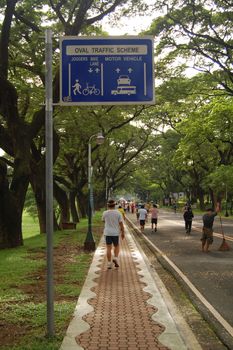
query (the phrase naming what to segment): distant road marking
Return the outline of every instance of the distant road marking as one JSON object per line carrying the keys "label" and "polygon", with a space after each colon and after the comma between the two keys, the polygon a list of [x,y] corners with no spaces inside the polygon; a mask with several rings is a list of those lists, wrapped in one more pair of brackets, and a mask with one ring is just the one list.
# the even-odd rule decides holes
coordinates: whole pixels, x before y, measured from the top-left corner
{"label": "distant road marking", "polygon": [[[165,254],[155,245],[144,235],[143,234],[143,238],[164,258],[167,262],[178,274],[188,286],[196,296],[208,309],[212,314],[225,329],[232,337],[233,335],[233,328],[221,315],[207,300],[192,283],[176,265],[168,258],[166,254]],[[132,221],[127,218],[133,227],[138,231],[140,231]]]}

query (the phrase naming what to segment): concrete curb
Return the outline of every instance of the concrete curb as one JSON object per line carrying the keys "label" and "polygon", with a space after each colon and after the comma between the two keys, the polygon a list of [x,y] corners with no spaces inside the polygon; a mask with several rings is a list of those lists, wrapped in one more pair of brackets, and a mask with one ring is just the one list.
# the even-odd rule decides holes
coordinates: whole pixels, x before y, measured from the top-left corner
{"label": "concrete curb", "polygon": [[[142,255],[141,251],[138,250],[138,247],[134,240],[127,229],[127,238],[129,245],[136,251],[132,255],[136,259],[140,271],[137,273],[141,276],[140,280],[147,285],[143,289],[144,291],[149,293],[153,296],[146,302],[158,309],[156,313],[152,315],[153,320],[161,324],[165,327],[165,331],[158,337],[159,341],[164,345],[168,347],[172,350],[187,350],[188,348],[184,343],[181,337],[173,319],[159,290],[149,270],[147,265],[144,260],[145,256]],[[196,347],[195,350],[202,349]]]}
{"label": "concrete curb", "polygon": [[[231,335],[231,330],[229,335],[227,331],[219,321],[217,317],[215,317],[208,307],[205,302],[202,301],[193,291],[182,277],[172,265],[168,261],[163,255],[158,248],[156,249],[153,243],[149,242],[148,238],[143,235],[142,236],[149,249],[154,252],[157,258],[161,265],[171,273],[180,284],[190,299],[204,319],[206,320],[222,343],[229,349],[233,349],[233,339]],[[132,221],[128,217],[127,220],[129,224],[137,233],[141,235],[140,231]]]}

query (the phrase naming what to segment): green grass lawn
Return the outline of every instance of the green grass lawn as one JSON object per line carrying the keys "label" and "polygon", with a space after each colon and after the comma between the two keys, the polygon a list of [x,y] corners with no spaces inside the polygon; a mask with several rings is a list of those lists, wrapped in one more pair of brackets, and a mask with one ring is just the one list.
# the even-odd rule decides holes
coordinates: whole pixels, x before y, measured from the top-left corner
{"label": "green grass lawn", "polygon": [[[46,302],[47,298],[46,293],[46,236],[39,234],[39,229],[38,222],[34,221],[28,214],[25,214],[23,220],[23,228],[24,246],[11,249],[0,250],[0,278],[1,282],[0,289],[0,350],[40,350],[59,349],[67,327],[71,318],[79,295],[92,259],[93,254],[84,252],[82,248],[85,240],[87,229],[87,220],[82,220],[77,225],[77,230],[67,230],[59,231],[54,233],[54,278],[55,300],[54,304],[55,320],[55,331],[56,335],[53,340],[46,337]],[[98,211],[93,219],[93,231],[96,242],[98,242],[102,231],[101,214]]]}

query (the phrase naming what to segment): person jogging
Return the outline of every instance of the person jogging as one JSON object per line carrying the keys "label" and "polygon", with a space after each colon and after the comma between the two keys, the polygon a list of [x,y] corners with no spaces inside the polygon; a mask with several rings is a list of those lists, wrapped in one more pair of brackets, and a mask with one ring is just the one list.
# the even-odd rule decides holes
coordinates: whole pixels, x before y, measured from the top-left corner
{"label": "person jogging", "polygon": [[[153,206],[150,210],[151,216],[151,224],[152,232],[154,229],[155,233],[157,231],[157,227],[158,213],[158,209],[156,204],[153,204]],[[154,227],[155,225],[155,229]]]}
{"label": "person jogging", "polygon": [[[108,202],[108,210],[104,211],[102,216],[102,220],[105,224],[104,229],[104,233],[106,244],[107,266],[108,270],[112,268],[112,263],[114,263],[115,267],[119,267],[119,265],[118,258],[120,249],[119,244],[119,236],[121,232],[121,237],[123,240],[125,236],[124,231],[123,219],[122,215],[119,211],[115,209],[115,201],[111,199]],[[112,257],[112,244],[114,247],[114,256],[112,260]]]}
{"label": "person jogging", "polygon": [[184,217],[185,225],[186,234],[190,234],[192,226],[192,220],[194,216],[192,210],[192,209],[189,205],[184,212],[183,217]]}
{"label": "person jogging", "polygon": [[202,242],[202,251],[205,252],[209,252],[209,247],[213,242],[213,225],[215,217],[218,213],[220,211],[219,202],[216,207],[215,212],[212,208],[208,208],[206,214],[203,215],[203,231],[201,240]]}
{"label": "person jogging", "polygon": [[122,216],[125,221],[125,212],[121,205],[118,206],[118,210],[122,215]]}
{"label": "person jogging", "polygon": [[139,216],[139,220],[141,231],[144,232],[145,220],[146,222],[147,216],[147,211],[144,207],[144,204],[143,206],[142,204],[140,209],[138,209]]}

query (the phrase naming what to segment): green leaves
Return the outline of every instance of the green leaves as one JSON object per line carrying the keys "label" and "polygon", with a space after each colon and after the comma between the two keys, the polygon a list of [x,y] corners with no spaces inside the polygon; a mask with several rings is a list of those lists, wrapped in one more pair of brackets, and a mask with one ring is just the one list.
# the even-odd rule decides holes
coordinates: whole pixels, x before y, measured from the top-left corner
{"label": "green leaves", "polygon": [[233,180],[233,166],[231,165],[222,165],[218,167],[210,174],[209,175],[207,179],[209,186],[214,189],[217,194],[226,193],[224,192],[228,190],[232,196]]}
{"label": "green leaves", "polygon": [[[218,81],[225,90],[232,95],[233,94],[232,75],[232,41],[233,19],[233,3],[214,0],[207,1],[201,0],[197,2],[185,2],[185,5],[181,6],[179,1],[164,0],[166,1],[157,1],[157,8],[161,10],[162,8],[166,9],[164,16],[161,16],[154,21],[148,33],[156,36],[156,51],[159,58],[166,66],[169,70],[169,59],[174,55],[173,67],[179,66],[181,58],[189,59],[190,63],[195,69],[203,71],[211,75],[214,81]],[[215,71],[217,71],[225,74],[216,76]]]}

